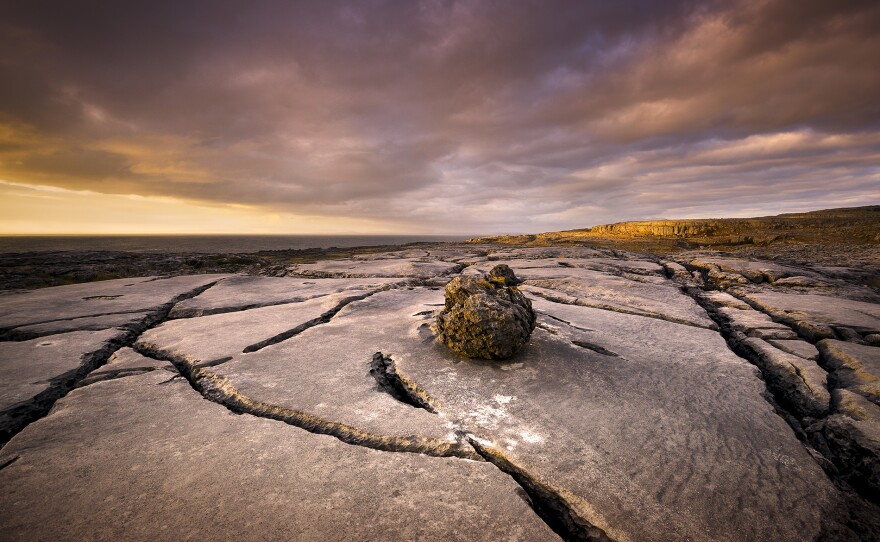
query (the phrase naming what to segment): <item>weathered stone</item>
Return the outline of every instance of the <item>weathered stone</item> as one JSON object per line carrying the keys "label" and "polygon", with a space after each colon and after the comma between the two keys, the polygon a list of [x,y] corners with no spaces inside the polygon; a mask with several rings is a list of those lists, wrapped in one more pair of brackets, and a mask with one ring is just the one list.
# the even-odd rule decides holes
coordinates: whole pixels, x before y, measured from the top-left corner
{"label": "weathered stone", "polygon": [[838,492],[785,423],[764,400],[765,388],[754,367],[730,351],[716,331],[629,314],[533,299],[540,322],[523,357],[504,364],[475,361],[452,363],[447,349],[430,343],[412,344],[397,365],[399,372],[428,391],[440,406],[437,410],[543,481],[577,496],[572,505],[616,540],[800,540],[817,538],[824,521],[835,521]]}
{"label": "weathered stone", "polygon": [[779,321],[783,322],[797,329],[803,335],[815,341],[825,338],[837,338],[831,326],[847,327],[866,334],[880,332],[880,305],[872,303],[826,295],[787,293],[767,290],[754,292],[748,291],[742,292],[743,296]]}
{"label": "weathered stone", "polygon": [[49,540],[66,541],[239,540],[243,541],[334,540],[542,541],[559,539],[518,494],[516,482],[489,463],[408,453],[386,452],[343,443],[330,436],[313,434],[274,420],[236,415],[198,395],[183,378],[170,381],[164,371],[99,383],[71,392],[50,415],[27,428],[2,450],[0,477],[0,524],[3,539],[25,541]]}
{"label": "weathered stone", "polygon": [[8,335],[19,340],[77,331],[97,331],[115,327],[130,326],[135,325],[147,317],[149,313],[141,312],[111,314],[51,321],[47,322],[16,327],[8,331]]}
{"label": "weathered stone", "polygon": [[780,349],[787,352],[809,360],[818,360],[819,352],[815,346],[805,341],[797,339],[792,340],[776,339],[769,339],[768,342]]}
{"label": "weathered stone", "polygon": [[826,387],[827,373],[814,362],[778,349],[761,339],[753,337],[748,337],[741,341],[741,346],[752,353],[752,358],[761,368],[771,385],[781,393],[799,416],[821,417],[829,411],[830,395]]}
{"label": "weathered stone", "polygon": [[281,304],[305,301],[313,298],[351,290],[376,289],[404,280],[392,278],[329,278],[320,280],[289,277],[236,276],[223,280],[206,292],[196,297],[177,304],[171,312],[171,318],[194,317]]}
{"label": "weathered stone", "polygon": [[158,369],[166,369],[170,371],[174,371],[173,366],[169,362],[146,357],[138,353],[129,347],[123,347],[112,354],[106,364],[89,373],[89,377],[126,372],[141,372]]}
{"label": "weathered stone", "polygon": [[847,388],[866,397],[875,403],[880,404],[880,348],[829,339],[819,341],[818,347],[827,365],[834,370],[834,376],[838,386]]}
{"label": "weathered stone", "polygon": [[392,259],[357,260],[330,260],[307,264],[300,264],[289,267],[288,275],[322,278],[355,278],[378,277],[400,277],[427,278],[451,274],[461,267],[457,264],[436,260],[420,258],[398,258]]}
{"label": "weathered stone", "polygon": [[394,353],[397,360],[405,350],[405,345],[422,340],[423,333],[432,339],[424,312],[428,303],[442,304],[443,292],[424,288],[385,291],[348,305],[328,323],[311,327],[288,339],[251,353],[241,354],[244,345],[285,329],[295,329],[321,312],[318,299],[300,303],[190,319],[170,321],[144,334],[137,347],[145,346],[194,366],[203,365],[211,360],[228,357],[229,361],[210,367],[211,371],[228,379],[239,391],[256,400],[347,424],[368,432],[390,436],[420,435],[451,442],[456,439],[447,421],[425,410],[401,403],[388,394],[378,390],[376,380],[368,374],[368,363],[378,350]]}
{"label": "weathered stone", "polygon": [[108,346],[109,341],[120,336],[121,332],[116,329],[98,331],[79,331],[19,342],[0,342],[0,428],[5,429],[12,413],[6,413],[13,407],[45,392],[52,386],[54,381],[68,379],[88,362],[87,358],[97,355]]}
{"label": "weathered stone", "polygon": [[509,358],[523,348],[536,324],[536,316],[528,299],[519,290],[507,285],[520,283],[507,265],[499,265],[492,269],[486,278],[472,277],[457,277],[447,284],[445,308],[437,317],[436,326],[440,339],[454,352],[468,357],[498,360]]}
{"label": "weathered stone", "polygon": [[877,499],[880,494],[880,435],[880,424],[877,419],[869,419],[847,415],[836,414],[828,417],[808,429],[811,434],[811,439],[818,448],[824,448],[835,464],[843,471],[854,486]]}
{"label": "weathered stone", "polygon": [[832,391],[832,399],[837,411],[859,421],[870,420],[874,423],[880,423],[880,406],[873,403],[863,396],[843,388],[839,388]]}
{"label": "weathered stone", "polygon": [[646,316],[703,327],[714,328],[714,324],[703,309],[687,296],[683,295],[675,284],[660,277],[665,283],[653,284],[639,282],[589,269],[560,267],[552,269],[527,269],[518,274],[527,281],[522,287],[522,291],[552,300],[563,299],[569,303]]}
{"label": "weathered stone", "polygon": [[119,313],[133,313],[154,309],[171,301],[177,296],[224,278],[228,275],[193,275],[158,279],[149,277],[120,279],[56,287],[30,291],[9,297],[0,298],[0,329],[70,319]]}
{"label": "weathered stone", "polygon": [[773,321],[770,317],[765,314],[750,308],[746,310],[726,307],[719,307],[716,312],[727,320],[732,330],[739,331],[747,335],[767,339],[796,339],[798,335],[786,326]]}
{"label": "weathered stone", "polygon": [[753,309],[748,304],[729,294],[718,290],[711,290],[703,293],[703,297],[710,300],[714,304],[733,309],[745,310],[748,311]]}
{"label": "weathered stone", "polygon": [[[31,422],[0,451],[0,531],[15,539],[150,539],[160,526],[162,537],[229,539],[541,539],[552,535],[520,497],[524,489],[533,508],[566,539],[583,540],[582,534],[557,530],[566,517],[616,540],[875,540],[879,531],[855,512],[880,493],[878,411],[853,377],[873,373],[873,348],[848,342],[835,345],[856,357],[858,363],[821,358],[832,391],[829,409],[824,372],[811,360],[818,352],[781,323],[808,322],[839,338],[852,330],[868,343],[874,326],[859,319],[876,316],[876,299],[833,278],[814,302],[794,285],[779,287],[766,278],[725,291],[697,293],[686,269],[667,266],[666,276],[647,258],[617,251],[576,247],[486,248],[471,251],[413,248],[304,265],[317,276],[363,275],[359,278],[229,277],[169,310],[169,302],[208,278],[140,279],[0,295],[1,363],[17,388],[54,373],[17,349],[52,350],[17,341],[12,328],[38,333],[121,325],[134,334],[103,353],[107,363],[76,383],[46,416]],[[429,326],[444,306],[443,273],[460,271],[482,287],[505,291],[519,278],[539,317],[527,349],[509,362],[462,359],[436,339]],[[753,296],[793,294],[794,310],[756,311]],[[75,345],[56,360],[63,371],[78,370],[81,347]],[[726,345],[756,344],[762,359],[740,358]],[[483,276],[499,263],[508,263],[518,272]],[[762,380],[752,361],[780,376]],[[196,514],[180,514],[180,501]],[[841,490],[843,479],[859,491]]]}
{"label": "weathered stone", "polygon": [[[773,282],[794,275],[802,275],[809,272],[798,268],[766,262],[758,262],[739,259],[710,257],[693,259],[690,264],[709,271],[713,269],[742,276],[752,282],[758,283],[765,282]],[[735,282],[742,282],[736,278]]]}

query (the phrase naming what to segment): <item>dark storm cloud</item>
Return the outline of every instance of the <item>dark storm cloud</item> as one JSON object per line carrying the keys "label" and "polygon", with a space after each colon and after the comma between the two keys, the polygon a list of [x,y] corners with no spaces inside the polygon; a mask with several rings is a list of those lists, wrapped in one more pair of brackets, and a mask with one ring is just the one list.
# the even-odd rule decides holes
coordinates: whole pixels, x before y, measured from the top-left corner
{"label": "dark storm cloud", "polygon": [[880,195],[880,70],[876,70],[876,51],[880,50],[880,7],[876,2],[809,1],[719,2],[348,2],[23,2],[0,7],[0,180],[109,193],[156,195],[317,215],[390,219],[439,231],[522,231],[578,227],[604,221],[669,216],[758,213],[874,202]]}

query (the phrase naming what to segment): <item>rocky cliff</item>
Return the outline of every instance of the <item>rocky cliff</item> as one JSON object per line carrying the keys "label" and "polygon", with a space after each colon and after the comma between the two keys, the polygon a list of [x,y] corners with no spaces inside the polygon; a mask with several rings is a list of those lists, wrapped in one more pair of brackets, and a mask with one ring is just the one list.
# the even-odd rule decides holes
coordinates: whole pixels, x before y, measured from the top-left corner
{"label": "rocky cliff", "polygon": [[767,245],[774,243],[841,243],[880,244],[880,206],[866,206],[750,218],[693,219],[624,222],[600,225],[588,228],[531,235],[502,236],[481,238],[474,241],[525,244],[542,244],[610,240],[656,240],[684,248],[707,246]]}

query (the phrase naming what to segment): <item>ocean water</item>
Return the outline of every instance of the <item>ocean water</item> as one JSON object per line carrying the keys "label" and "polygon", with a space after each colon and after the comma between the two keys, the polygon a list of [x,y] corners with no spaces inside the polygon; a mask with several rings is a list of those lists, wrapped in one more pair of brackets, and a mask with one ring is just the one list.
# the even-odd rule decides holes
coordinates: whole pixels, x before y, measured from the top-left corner
{"label": "ocean water", "polygon": [[109,235],[105,236],[0,236],[0,253],[10,253],[52,251],[118,251],[149,252],[242,253],[272,250],[391,245],[419,242],[460,241],[474,236],[427,235],[355,235],[343,236],[327,235],[323,236],[307,235],[139,235],[133,236]]}

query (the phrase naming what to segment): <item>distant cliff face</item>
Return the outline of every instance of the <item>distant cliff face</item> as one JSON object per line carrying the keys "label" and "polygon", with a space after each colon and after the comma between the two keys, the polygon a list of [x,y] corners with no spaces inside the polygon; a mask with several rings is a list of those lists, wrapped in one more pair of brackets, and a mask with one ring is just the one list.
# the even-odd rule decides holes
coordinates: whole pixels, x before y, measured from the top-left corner
{"label": "distant cliff face", "polygon": [[711,235],[717,233],[721,226],[720,221],[708,220],[662,220],[663,221],[627,222],[596,226],[587,230],[592,233],[616,235],[680,236],[694,236]]}
{"label": "distant cliff face", "polygon": [[861,240],[870,241],[876,236],[880,222],[880,205],[847,209],[834,209],[795,214],[785,214],[776,216],[740,219],[722,218],[718,219],[670,220],[627,222],[595,226],[582,231],[594,234],[621,236],[685,237],[701,237],[757,235],[763,237],[776,233],[781,235],[796,230],[815,230],[816,234],[826,233],[832,235],[845,230],[848,235],[854,235],[853,241]]}
{"label": "distant cliff face", "polygon": [[823,210],[805,213],[785,214],[770,217],[667,220],[625,222],[593,226],[585,229],[527,235],[504,236],[480,238],[479,241],[519,244],[545,244],[599,241],[606,240],[653,240],[659,242],[676,243],[680,246],[714,246],[756,244],[763,245],[780,242],[813,243],[880,243],[880,206]]}

